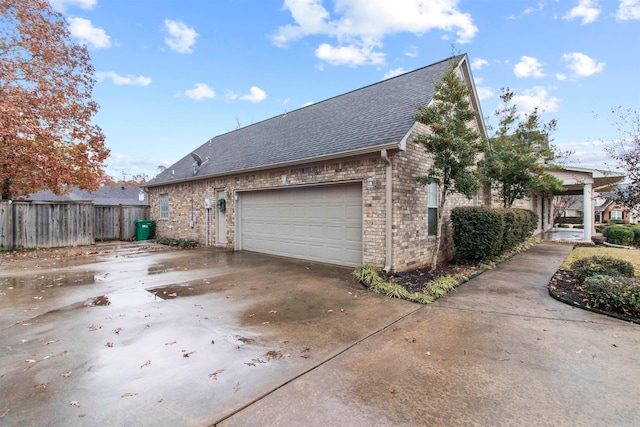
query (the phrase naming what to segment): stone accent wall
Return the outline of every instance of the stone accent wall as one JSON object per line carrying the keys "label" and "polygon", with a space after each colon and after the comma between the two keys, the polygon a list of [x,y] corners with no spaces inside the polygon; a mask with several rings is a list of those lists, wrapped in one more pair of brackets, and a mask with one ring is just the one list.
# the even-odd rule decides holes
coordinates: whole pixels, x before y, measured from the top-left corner
{"label": "stone accent wall", "polygon": [[[210,246],[215,240],[215,215],[220,215],[214,197],[214,190],[219,189],[226,189],[226,240],[228,249],[235,249],[235,196],[238,192],[265,189],[285,189],[305,185],[332,184],[363,181],[363,262],[382,268],[385,262],[385,165],[378,152],[369,155],[258,172],[207,179],[149,188],[150,217],[156,221],[156,236],[161,237],[196,239],[203,246],[207,240],[207,228]],[[159,194],[169,194],[169,219],[160,219]],[[208,228],[204,203],[207,198],[212,201]],[[377,184],[375,188],[368,189],[366,183],[368,177],[373,177]]]}

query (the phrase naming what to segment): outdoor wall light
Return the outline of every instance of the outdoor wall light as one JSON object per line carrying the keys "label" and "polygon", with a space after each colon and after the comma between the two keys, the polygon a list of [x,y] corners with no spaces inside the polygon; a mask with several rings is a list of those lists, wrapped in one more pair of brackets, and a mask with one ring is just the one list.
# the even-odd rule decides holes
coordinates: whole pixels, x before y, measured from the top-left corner
{"label": "outdoor wall light", "polygon": [[368,189],[372,189],[376,188],[377,184],[376,179],[373,177],[368,177],[366,181],[366,184]]}

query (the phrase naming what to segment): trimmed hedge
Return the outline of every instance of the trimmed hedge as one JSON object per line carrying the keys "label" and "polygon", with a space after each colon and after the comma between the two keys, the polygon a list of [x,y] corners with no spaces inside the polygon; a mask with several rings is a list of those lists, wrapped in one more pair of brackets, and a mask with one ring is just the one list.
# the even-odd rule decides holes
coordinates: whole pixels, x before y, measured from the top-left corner
{"label": "trimmed hedge", "polygon": [[157,243],[170,246],[176,246],[182,248],[193,248],[198,246],[198,241],[191,239],[183,239],[185,238],[176,239],[164,237],[156,238]]}
{"label": "trimmed hedge", "polygon": [[456,252],[456,262],[463,264],[473,264],[498,255],[507,250],[511,249],[531,236],[537,225],[537,216],[535,212],[523,209],[499,209],[488,207],[460,207],[452,210],[451,216],[454,232],[453,238]]}
{"label": "trimmed hedge", "polygon": [[604,232],[604,236],[606,237],[608,242],[615,244],[622,245],[629,245],[634,241],[635,233],[630,227],[615,225],[606,228]]}
{"label": "trimmed hedge", "polygon": [[633,245],[636,246],[640,247],[640,225],[635,225],[631,227],[630,228],[634,234],[634,236]]}
{"label": "trimmed hedge", "polygon": [[634,277],[634,266],[628,261],[606,256],[600,256],[597,255],[589,257],[581,258],[575,261],[571,265],[571,270],[578,281],[584,285],[586,278],[598,275],[611,276],[615,276]]}

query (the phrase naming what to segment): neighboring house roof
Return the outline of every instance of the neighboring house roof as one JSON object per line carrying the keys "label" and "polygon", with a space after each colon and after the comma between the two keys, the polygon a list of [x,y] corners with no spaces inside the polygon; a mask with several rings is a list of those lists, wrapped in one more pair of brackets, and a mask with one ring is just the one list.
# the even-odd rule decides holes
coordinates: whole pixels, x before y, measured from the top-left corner
{"label": "neighboring house roof", "polygon": [[50,190],[43,190],[25,197],[24,200],[30,201],[67,202],[76,201],[93,201],[94,205],[101,206],[124,205],[148,205],[148,196],[143,191],[144,199],[140,200],[141,189],[139,187],[123,186],[116,186],[104,186],[93,192],[74,188],[70,193],[62,195],[56,195]]}
{"label": "neighboring house roof", "polygon": [[[320,160],[370,152],[384,148],[398,148],[415,123],[414,117],[417,112],[417,106],[430,104],[434,93],[434,82],[441,78],[452,60],[459,64],[465,64],[465,76],[471,81],[466,54],[454,57],[302,108],[214,137],[194,151],[203,161],[194,175],[194,158],[189,154],[147,183],[149,187],[178,182]],[[482,115],[477,104],[479,122],[483,132]]]}

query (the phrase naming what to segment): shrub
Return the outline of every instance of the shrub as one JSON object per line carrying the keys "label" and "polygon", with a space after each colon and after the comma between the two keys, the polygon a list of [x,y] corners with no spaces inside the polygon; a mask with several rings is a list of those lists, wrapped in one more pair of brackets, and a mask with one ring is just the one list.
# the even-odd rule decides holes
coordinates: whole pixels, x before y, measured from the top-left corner
{"label": "shrub", "polygon": [[473,264],[500,253],[505,225],[504,217],[498,209],[487,207],[461,207],[453,209],[451,216],[454,232],[453,238],[455,247],[456,261],[463,264]]}
{"label": "shrub", "polygon": [[523,209],[500,209],[504,216],[505,228],[503,235],[503,240],[501,250],[503,252],[511,249],[523,242],[533,233],[537,226],[537,216],[534,211]]}
{"label": "shrub", "polygon": [[594,226],[597,232],[602,233],[606,230],[607,226],[608,225],[602,224],[598,224]]}
{"label": "shrub", "polygon": [[604,234],[608,242],[615,244],[622,245],[627,245],[631,244],[634,240],[635,235],[631,228],[623,226],[615,225],[606,228]]}
{"label": "shrub", "polygon": [[631,227],[630,228],[634,234],[634,239],[632,243],[635,247],[636,246],[640,247],[640,225],[635,225]]}
{"label": "shrub", "polygon": [[190,239],[176,239],[165,237],[160,237],[156,239],[157,243],[170,246],[176,246],[182,248],[190,248],[197,247],[198,243],[196,240]]}
{"label": "shrub", "polygon": [[584,225],[582,224],[577,224],[572,227],[575,229],[583,229],[584,227]]}
{"label": "shrub", "polygon": [[638,279],[626,277],[615,277],[603,275],[594,275],[585,279],[584,288],[589,295],[590,302],[596,307],[619,310],[626,313],[635,315],[640,314],[640,282]]}
{"label": "shrub", "polygon": [[568,224],[562,223],[560,223],[555,227],[560,228],[570,228],[572,227]]}
{"label": "shrub", "polygon": [[590,257],[582,258],[575,261],[571,264],[571,268],[575,277],[577,278],[580,283],[584,283],[586,278],[597,275],[616,276],[634,277],[634,266],[628,261],[606,256],[600,256],[596,255]]}

